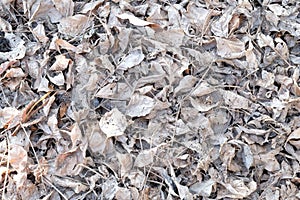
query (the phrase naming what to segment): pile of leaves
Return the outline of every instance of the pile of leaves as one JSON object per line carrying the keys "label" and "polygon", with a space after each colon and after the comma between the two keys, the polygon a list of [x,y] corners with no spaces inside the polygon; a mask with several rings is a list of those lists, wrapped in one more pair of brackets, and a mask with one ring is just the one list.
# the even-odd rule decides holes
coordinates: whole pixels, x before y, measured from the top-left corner
{"label": "pile of leaves", "polygon": [[290,200],[300,199],[300,153],[300,97],[299,79],[300,51],[300,2],[296,0],[226,0],[175,1],[171,0],[139,1],[114,0],[110,1],[40,0],[33,1],[15,0],[1,0],[0,12],[0,159],[1,199],[134,199],[241,199]]}

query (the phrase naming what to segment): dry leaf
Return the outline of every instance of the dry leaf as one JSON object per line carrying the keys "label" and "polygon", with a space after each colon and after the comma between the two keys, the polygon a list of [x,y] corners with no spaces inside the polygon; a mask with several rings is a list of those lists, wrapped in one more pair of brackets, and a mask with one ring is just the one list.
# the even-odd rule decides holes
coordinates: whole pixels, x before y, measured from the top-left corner
{"label": "dry leaf", "polygon": [[298,149],[300,149],[300,128],[298,128],[292,132],[287,139],[286,142],[288,142],[292,145]]}
{"label": "dry leaf", "polygon": [[52,0],[52,2],[53,2],[56,9],[60,12],[63,17],[65,17],[72,16],[74,11],[74,2],[71,0]]}
{"label": "dry leaf", "polygon": [[139,167],[143,167],[149,165],[154,162],[154,157],[157,151],[157,148],[153,148],[146,150],[142,150],[138,155],[134,163],[134,166]]}
{"label": "dry leaf", "polygon": [[151,112],[155,105],[155,100],[147,96],[134,93],[136,94],[133,94],[127,107],[126,115],[130,116],[131,117],[136,117],[145,116]]}
{"label": "dry leaf", "polygon": [[218,37],[216,37],[217,47],[217,54],[223,58],[231,59],[240,58],[244,56],[245,54],[245,46],[244,42],[243,42],[238,39],[233,39],[235,38],[229,39],[225,39]]}
{"label": "dry leaf", "polygon": [[65,79],[63,73],[60,71],[59,71],[53,76],[48,75],[49,80],[54,84],[58,86],[61,86],[65,84]]}
{"label": "dry leaf", "polygon": [[129,20],[130,23],[136,26],[146,26],[154,24],[155,23],[145,21],[138,18],[133,15],[125,13],[118,15],[117,17],[121,19],[125,19]]}
{"label": "dry leaf", "polygon": [[12,61],[24,58],[26,52],[25,41],[24,41],[19,37],[11,33],[7,33],[6,32],[5,37],[9,42],[9,47],[10,45],[11,50],[7,52],[0,52],[0,59],[4,60],[5,61],[7,60]]}
{"label": "dry leaf", "polygon": [[139,64],[143,61],[144,57],[144,55],[141,49],[134,49],[136,50],[132,50],[121,62],[117,67],[117,69],[122,70],[128,70],[128,69],[133,67]]}
{"label": "dry leaf", "polygon": [[216,182],[214,180],[210,179],[209,180],[200,182],[198,182],[194,184],[190,187],[190,190],[194,193],[198,194],[205,197],[209,197],[211,195],[214,185],[215,187]]}
{"label": "dry leaf", "polygon": [[58,25],[58,31],[63,34],[74,37],[87,31],[87,30],[92,24],[92,18],[86,16],[84,15],[79,14],[72,16],[61,19],[59,24]]}
{"label": "dry leaf", "polygon": [[117,136],[123,135],[125,130],[128,125],[128,123],[125,116],[116,108],[114,108],[109,112],[105,113],[105,114],[100,120],[99,125],[101,130],[106,134],[107,138]]}
{"label": "dry leaf", "polygon": [[94,10],[101,5],[104,1],[105,0],[98,0],[96,1],[90,2],[85,4],[81,10],[80,13],[84,13],[84,14]]}
{"label": "dry leaf", "polygon": [[44,26],[43,24],[39,24],[34,28],[32,29],[33,33],[38,40],[42,43],[45,44],[47,43],[49,39],[46,35]]}
{"label": "dry leaf", "polygon": [[56,61],[55,62],[49,69],[49,70],[56,71],[62,71],[66,69],[72,61],[71,59],[68,59],[64,56],[66,55],[57,55],[59,56],[55,56]]}

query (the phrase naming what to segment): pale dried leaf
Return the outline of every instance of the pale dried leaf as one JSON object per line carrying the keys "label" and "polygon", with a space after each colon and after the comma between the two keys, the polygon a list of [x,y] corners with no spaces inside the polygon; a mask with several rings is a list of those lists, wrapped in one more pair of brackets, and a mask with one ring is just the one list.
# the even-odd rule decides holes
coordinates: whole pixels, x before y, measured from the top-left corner
{"label": "pale dried leaf", "polygon": [[142,150],[138,155],[134,163],[134,166],[139,167],[143,167],[149,165],[154,162],[154,157],[157,151],[157,148],[153,148],[146,150]]}
{"label": "pale dried leaf", "polygon": [[28,158],[27,151],[21,146],[15,144],[14,143],[11,147],[9,155],[8,160],[10,164],[14,169],[20,173],[25,171],[23,170],[25,170],[27,166]]}
{"label": "pale dried leaf", "polygon": [[193,193],[198,194],[205,197],[209,197],[211,195],[213,188],[216,183],[214,180],[210,179],[209,180],[200,182],[198,182],[194,184],[190,187],[190,189]]}
{"label": "pale dried leaf", "polygon": [[145,116],[151,112],[155,105],[155,100],[147,96],[134,93],[136,94],[133,94],[127,107],[126,115],[130,116],[131,117],[136,117]]}
{"label": "pale dried leaf", "polygon": [[53,77],[49,75],[48,76],[50,81],[54,84],[58,86],[61,86],[65,84],[65,79],[63,73],[60,71],[58,71]]}
{"label": "pale dried leaf", "polygon": [[94,10],[101,5],[104,1],[105,0],[99,0],[91,2],[85,4],[81,10],[80,13],[87,13]]}
{"label": "pale dried leaf", "polygon": [[190,91],[191,88],[196,84],[197,80],[197,78],[193,76],[189,75],[185,76],[184,76],[180,81],[179,85],[174,89],[174,93],[177,95],[179,95],[186,92]]}
{"label": "pale dried leaf", "polygon": [[10,60],[8,61],[22,59],[25,55],[26,52],[25,41],[24,41],[19,37],[11,33],[6,33],[5,36],[6,39],[9,40],[9,44],[11,48],[11,51],[5,52],[0,52],[0,59],[5,60]]}
{"label": "pale dried leaf", "polygon": [[89,17],[84,15],[78,14],[73,16],[72,16],[61,19],[59,24],[58,25],[58,31],[63,34],[74,37],[85,32],[92,24],[92,18]]}
{"label": "pale dried leaf", "polygon": [[190,99],[192,106],[200,112],[206,112],[218,106],[218,103],[212,104],[207,104],[203,102],[203,103],[194,99],[191,96]]}
{"label": "pale dried leaf", "polygon": [[128,70],[128,69],[133,67],[139,64],[143,61],[144,57],[145,57],[141,49],[134,49],[136,50],[132,50],[121,62],[117,67],[117,69],[122,70]]}
{"label": "pale dried leaf", "polygon": [[64,17],[72,16],[74,11],[74,2],[71,0],[52,0],[52,3],[53,1],[55,7],[62,15]]}
{"label": "pale dried leaf", "polygon": [[292,132],[287,139],[286,142],[288,142],[292,145],[298,149],[300,149],[300,128],[298,128]]}
{"label": "pale dried leaf", "polygon": [[136,26],[147,26],[155,23],[144,21],[146,20],[142,20],[138,18],[131,14],[124,13],[117,16],[117,17],[121,19],[125,19],[129,20],[130,23]]}
{"label": "pale dried leaf", "polygon": [[100,120],[99,125],[101,130],[106,134],[107,138],[112,137],[123,135],[125,130],[128,125],[128,123],[125,116],[116,108],[114,108],[109,112],[105,113],[105,114]]}
{"label": "pale dried leaf", "polygon": [[66,69],[72,61],[72,60],[65,57],[65,55],[57,55],[59,56],[55,56],[56,61],[55,62],[50,68],[49,70],[56,71],[62,71]]}
{"label": "pale dried leaf", "polygon": [[216,37],[217,47],[217,54],[223,58],[232,59],[236,58],[240,58],[244,56],[245,54],[245,46],[244,42],[240,41],[240,40],[235,38],[229,39],[225,39],[218,37]]}
{"label": "pale dried leaf", "polygon": [[45,44],[47,43],[49,39],[46,35],[44,26],[43,24],[39,24],[32,30],[33,32],[33,33],[38,40],[42,43]]}

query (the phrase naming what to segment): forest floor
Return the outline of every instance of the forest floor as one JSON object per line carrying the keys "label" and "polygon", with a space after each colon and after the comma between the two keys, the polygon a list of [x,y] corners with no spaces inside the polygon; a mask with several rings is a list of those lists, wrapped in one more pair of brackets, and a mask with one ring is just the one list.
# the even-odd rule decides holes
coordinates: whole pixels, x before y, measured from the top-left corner
{"label": "forest floor", "polygon": [[185,1],[165,0],[145,1],[115,0],[110,1],[46,0],[27,1],[21,0],[1,0],[0,5],[0,168],[0,196],[4,199],[48,200],[71,199],[114,199],[118,200],[203,199],[293,200],[300,199],[300,82],[299,78],[300,70],[300,2],[296,0],[199,0]]}

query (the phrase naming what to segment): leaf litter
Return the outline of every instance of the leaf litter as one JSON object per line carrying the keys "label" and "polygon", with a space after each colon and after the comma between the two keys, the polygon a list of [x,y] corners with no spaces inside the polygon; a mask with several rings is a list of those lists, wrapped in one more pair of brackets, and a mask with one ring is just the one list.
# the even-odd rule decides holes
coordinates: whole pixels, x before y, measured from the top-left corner
{"label": "leaf litter", "polygon": [[300,4],[297,0],[285,1],[125,1],[121,0],[107,1],[75,1],[71,0],[23,1],[0,1],[0,148],[1,164],[0,169],[1,199],[198,199],[300,199],[299,185],[300,161],[299,150],[300,146],[299,55],[299,14]]}

